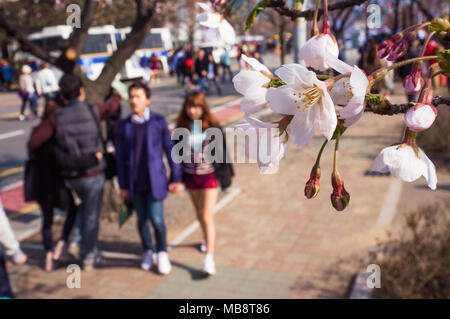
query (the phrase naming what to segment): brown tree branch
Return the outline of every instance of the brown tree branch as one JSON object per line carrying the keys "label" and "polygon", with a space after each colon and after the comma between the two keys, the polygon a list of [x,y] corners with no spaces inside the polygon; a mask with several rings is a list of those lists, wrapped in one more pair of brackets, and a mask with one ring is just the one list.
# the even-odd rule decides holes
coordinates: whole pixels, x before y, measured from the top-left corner
{"label": "brown tree branch", "polygon": [[[271,0],[267,7],[273,8],[281,15],[290,17],[293,20],[302,17],[306,18],[310,18],[314,16],[314,9],[307,10],[303,11],[292,9],[286,6],[286,0]],[[328,11],[343,9],[357,5],[360,5],[368,0],[341,0],[343,1],[336,2],[328,5]],[[324,10],[321,8],[318,13],[319,13],[319,18],[321,14],[322,15]]]}
{"label": "brown tree branch", "polygon": [[[387,105],[389,107],[378,107],[375,105],[368,103],[366,105],[365,112],[372,112],[376,114],[385,115],[393,115],[401,113],[406,113],[410,108],[415,106],[417,104],[412,102],[401,104],[392,104],[388,102]],[[450,105],[450,97],[437,96],[433,98],[432,105],[437,107],[439,105]]]}
{"label": "brown tree branch", "polygon": [[143,0],[135,0],[137,13],[136,18],[132,26],[131,31],[127,36],[125,40],[119,43],[118,48],[111,57],[106,62],[99,77],[95,81],[96,89],[100,91],[104,91],[108,89],[111,83],[126,61],[139,47],[145,37],[149,33],[151,26],[151,18],[153,15],[157,1]]}
{"label": "brown tree branch", "polygon": [[28,39],[27,35],[22,32],[20,25],[13,21],[8,15],[4,8],[0,7],[0,28],[4,30],[9,37],[13,38],[18,41],[20,45],[23,50],[30,53],[34,55],[40,59],[47,62],[51,64],[56,64],[56,59],[49,54],[49,53]]}

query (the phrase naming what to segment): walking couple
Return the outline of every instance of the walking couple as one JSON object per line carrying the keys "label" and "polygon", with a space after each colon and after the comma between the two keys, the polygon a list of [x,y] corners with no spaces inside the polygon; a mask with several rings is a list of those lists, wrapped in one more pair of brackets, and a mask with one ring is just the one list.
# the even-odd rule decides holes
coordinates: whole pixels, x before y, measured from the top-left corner
{"label": "walking couple", "polygon": [[[206,253],[204,260],[203,269],[205,273],[212,275],[216,272],[214,260],[215,232],[213,217],[213,211],[218,193],[218,180],[223,190],[231,184],[231,178],[234,174],[232,166],[224,160],[220,163],[209,164],[204,161],[198,161],[194,164],[188,163],[177,164],[171,156],[172,149],[174,145],[166,122],[163,116],[150,111],[151,93],[148,87],[138,82],[130,86],[129,90],[130,104],[133,114],[119,124],[117,146],[116,150],[118,169],[118,175],[122,198],[132,202],[138,216],[138,228],[144,252],[141,268],[148,271],[156,261],[160,274],[168,274],[171,270],[171,265],[167,254],[166,231],[163,210],[163,201],[168,191],[179,193],[183,190],[182,181],[189,191],[197,212],[197,217],[202,227],[205,241],[201,246],[202,251]],[[184,102],[176,126],[189,129],[192,137],[196,134],[201,134],[202,128],[197,128],[193,125],[195,120],[201,120],[204,129],[212,126],[219,127],[217,121],[211,113],[207,105],[203,94],[194,92],[187,95]],[[194,148],[204,148],[209,142],[204,135],[191,140],[200,140],[199,144],[190,144]],[[167,182],[166,169],[163,160],[163,150],[170,166],[170,176]],[[149,220],[155,229],[156,248],[152,242],[152,238],[148,224]]]}

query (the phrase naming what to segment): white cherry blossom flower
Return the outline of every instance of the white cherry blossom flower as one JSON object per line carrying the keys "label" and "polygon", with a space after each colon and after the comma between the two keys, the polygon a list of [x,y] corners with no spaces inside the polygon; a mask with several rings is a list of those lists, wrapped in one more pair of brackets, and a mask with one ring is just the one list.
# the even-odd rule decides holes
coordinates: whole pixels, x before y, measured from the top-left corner
{"label": "white cherry blossom flower", "polygon": [[304,60],[307,66],[311,67],[317,70],[324,71],[330,67],[327,62],[328,56],[336,58],[338,57],[339,51],[337,44],[333,38],[328,34],[321,33],[309,39],[299,51],[299,57]]}
{"label": "white cherry blossom flower", "polygon": [[205,11],[196,16],[196,19],[199,23],[201,25],[209,28],[218,29],[221,39],[225,42],[232,45],[236,43],[236,35],[234,30],[230,23],[219,13],[214,11],[209,5],[202,3],[198,3],[196,4]]}
{"label": "white cherry blossom flower", "polygon": [[274,72],[279,78],[287,84],[276,88],[269,88],[266,97],[271,109],[276,112],[287,115],[295,115],[289,125],[289,136],[296,145],[301,146],[309,142],[314,134],[316,127],[319,126],[321,133],[330,141],[337,124],[337,118],[333,102],[329,94],[325,83],[317,79],[316,74],[299,64],[289,64],[281,67]]}
{"label": "white cherry blossom flower", "polygon": [[245,97],[241,100],[241,110],[247,113],[254,113],[262,109],[267,104],[266,98],[267,88],[263,86],[269,82],[272,75],[268,68],[255,59],[242,55],[242,59],[250,65],[252,69],[250,70],[242,70],[232,79],[235,89]]}
{"label": "white cherry blossom flower", "polygon": [[364,72],[355,65],[352,69],[350,77],[344,77],[338,80],[333,86],[330,93],[332,99],[335,104],[345,107],[339,111],[339,118],[344,120],[344,126],[348,127],[354,124],[358,120],[360,119],[364,111],[365,101],[365,95],[369,84],[369,80]]}
{"label": "white cherry blossom flower", "polygon": [[432,162],[421,149],[417,147],[418,156],[415,152],[412,146],[405,144],[401,144],[388,147],[383,149],[375,159],[371,165],[371,170],[385,173],[390,172],[392,176],[393,176],[407,182],[411,182],[416,180],[422,176],[426,179],[429,187],[434,190],[436,189],[437,181],[436,169]]}

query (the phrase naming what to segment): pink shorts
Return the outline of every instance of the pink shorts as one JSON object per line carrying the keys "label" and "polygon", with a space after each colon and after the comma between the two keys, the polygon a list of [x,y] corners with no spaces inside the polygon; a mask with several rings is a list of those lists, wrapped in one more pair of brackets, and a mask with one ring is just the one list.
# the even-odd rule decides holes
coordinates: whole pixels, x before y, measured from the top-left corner
{"label": "pink shorts", "polygon": [[185,185],[187,189],[198,189],[217,188],[218,186],[217,180],[214,172],[212,173],[201,175],[197,175],[185,173],[183,173],[183,178]]}

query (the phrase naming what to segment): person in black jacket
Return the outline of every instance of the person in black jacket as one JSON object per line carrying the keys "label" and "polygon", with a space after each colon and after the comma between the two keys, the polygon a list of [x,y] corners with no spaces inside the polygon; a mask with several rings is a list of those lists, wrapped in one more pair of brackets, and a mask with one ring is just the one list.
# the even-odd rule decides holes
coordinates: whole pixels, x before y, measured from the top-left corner
{"label": "person in black jacket", "polygon": [[212,54],[208,54],[208,66],[207,77],[208,83],[207,88],[207,92],[209,92],[210,83],[211,84],[213,84],[216,88],[218,96],[219,95],[223,94],[218,81],[219,77],[218,65],[214,60],[214,58]]}
{"label": "person in black jacket", "polygon": [[197,73],[200,90],[201,94],[206,92],[206,87],[207,83],[206,82],[208,70],[208,66],[209,62],[204,50],[200,49],[198,53],[198,55],[195,61],[195,72]]}
{"label": "person in black jacket", "polygon": [[[101,152],[78,156],[70,156],[61,149],[57,144],[54,137],[52,137],[29,155],[33,161],[34,170],[33,179],[33,191],[40,206],[43,218],[42,228],[41,229],[45,253],[45,271],[52,271],[54,267],[53,261],[58,260],[74,226],[76,214],[76,206],[71,191],[64,185],[64,179],[61,174],[62,167],[72,170],[84,171],[91,166],[96,164],[101,160],[103,156]],[[67,214],[61,237],[54,250],[53,244],[52,233],[53,216],[55,207],[67,212]],[[55,111],[60,108],[59,104],[54,100],[50,100],[46,103],[42,121],[49,117]],[[37,132],[37,127],[32,131],[32,135]]]}
{"label": "person in black jacket", "polygon": [[[217,119],[212,115],[208,106],[204,95],[199,92],[191,92],[186,97],[177,121],[177,128],[184,128],[189,130],[188,141],[178,140],[177,144],[183,141],[182,145],[186,144],[191,150],[191,154],[190,158],[182,157],[183,181],[189,192],[197,212],[197,218],[202,227],[204,237],[204,241],[200,247],[201,251],[206,253],[203,266],[204,272],[213,276],[216,272],[214,258],[214,253],[216,234],[213,216],[213,212],[218,196],[218,184],[223,190],[229,187],[231,183],[231,179],[234,175],[232,164],[227,158],[226,145],[222,129],[219,125]],[[221,147],[215,148],[211,153],[214,161],[209,160],[207,154],[208,144],[218,138],[222,138]],[[214,136],[208,137],[209,133]],[[177,154],[183,156],[183,154]]]}

